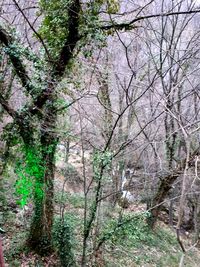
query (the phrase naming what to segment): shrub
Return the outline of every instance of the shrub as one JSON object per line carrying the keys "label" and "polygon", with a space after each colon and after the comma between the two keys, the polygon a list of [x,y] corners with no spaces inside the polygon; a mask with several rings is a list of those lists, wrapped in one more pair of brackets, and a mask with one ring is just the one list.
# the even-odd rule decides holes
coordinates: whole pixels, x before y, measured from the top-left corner
{"label": "shrub", "polygon": [[74,248],[74,244],[73,225],[73,218],[72,218],[68,215],[63,218],[59,218],[55,220],[53,231],[53,238],[55,245],[57,249],[58,255],[60,259],[61,266],[64,267],[69,267],[76,266],[75,261],[74,253],[73,252]]}

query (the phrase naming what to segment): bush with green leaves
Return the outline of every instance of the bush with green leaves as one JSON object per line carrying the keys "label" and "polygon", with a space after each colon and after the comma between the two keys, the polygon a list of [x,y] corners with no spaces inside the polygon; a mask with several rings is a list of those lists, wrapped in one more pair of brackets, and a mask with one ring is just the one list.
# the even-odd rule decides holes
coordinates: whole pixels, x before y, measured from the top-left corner
{"label": "bush with green leaves", "polygon": [[66,214],[64,218],[57,218],[54,223],[53,232],[53,238],[56,249],[57,247],[57,252],[60,259],[60,263],[62,267],[75,266],[76,266],[75,258],[74,254],[75,242],[74,233],[73,235],[74,230],[74,226],[76,221],[75,217],[70,214]]}

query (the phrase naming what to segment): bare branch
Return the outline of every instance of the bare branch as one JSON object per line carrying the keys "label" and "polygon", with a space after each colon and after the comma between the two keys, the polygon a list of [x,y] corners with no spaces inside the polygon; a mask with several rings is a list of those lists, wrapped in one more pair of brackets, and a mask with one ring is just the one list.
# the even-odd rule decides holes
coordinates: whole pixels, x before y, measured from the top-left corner
{"label": "bare branch", "polygon": [[31,29],[37,37],[43,46],[47,55],[50,61],[51,58],[48,50],[44,42],[44,41],[40,35],[35,29],[32,25],[29,20],[26,16],[24,12],[21,8],[17,2],[18,1],[12,0],[16,6],[19,11],[22,15],[30,27]]}
{"label": "bare branch", "polygon": [[115,28],[113,29],[124,30],[122,29],[129,30],[139,26],[135,25],[137,26],[132,26],[137,22],[139,22],[143,20],[160,17],[165,17],[177,15],[192,14],[200,13],[200,9],[195,9],[197,10],[180,11],[176,12],[168,12],[164,13],[154,14],[143,16],[137,17],[132,20],[129,22],[122,23],[118,24],[115,24],[113,21],[112,24],[103,26],[100,28],[103,30],[109,30]]}

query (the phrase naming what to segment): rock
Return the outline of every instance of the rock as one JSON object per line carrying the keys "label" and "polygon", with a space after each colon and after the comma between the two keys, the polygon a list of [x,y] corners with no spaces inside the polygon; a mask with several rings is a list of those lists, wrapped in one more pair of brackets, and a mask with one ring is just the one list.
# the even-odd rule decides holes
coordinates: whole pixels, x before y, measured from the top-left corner
{"label": "rock", "polygon": [[135,197],[128,191],[123,190],[122,193],[123,194],[119,197],[118,202],[119,206],[121,206],[121,207],[126,209],[127,208],[133,203],[134,203],[135,199]]}

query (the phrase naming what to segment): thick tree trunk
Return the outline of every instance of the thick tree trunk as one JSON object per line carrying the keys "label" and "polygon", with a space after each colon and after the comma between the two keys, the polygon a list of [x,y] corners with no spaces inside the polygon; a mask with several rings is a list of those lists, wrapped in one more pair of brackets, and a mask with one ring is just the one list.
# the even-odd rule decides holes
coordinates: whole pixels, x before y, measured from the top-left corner
{"label": "thick tree trunk", "polygon": [[[157,192],[153,198],[151,202],[151,203],[150,207],[148,207],[150,211],[150,216],[147,220],[148,224],[151,228],[154,228],[162,203],[165,199],[169,192],[174,182],[183,172],[184,166],[185,168],[186,159],[182,161],[181,161],[178,167],[168,175],[161,177],[160,178],[161,182],[157,190]],[[197,148],[190,156],[190,158],[188,160],[188,166],[190,167],[194,165],[196,156],[199,155],[199,148]]]}
{"label": "thick tree trunk", "polygon": [[[52,235],[53,215],[53,211],[54,183],[55,161],[55,155],[58,139],[55,133],[56,121],[56,112],[53,107],[49,107],[46,111],[46,115],[41,126],[41,137],[40,142],[42,154],[42,168],[44,168],[44,172],[43,175],[38,182],[38,186],[36,184],[35,201],[35,208],[28,241],[29,246],[40,254],[48,254],[52,252]],[[39,185],[42,189],[44,194],[38,194],[37,190]]]}
{"label": "thick tree trunk", "polygon": [[[49,254],[52,250],[52,239],[51,235],[53,220],[53,202],[54,190],[53,186],[54,178],[54,164],[55,144],[55,140],[54,143],[47,144],[43,148],[43,161],[45,170],[44,175],[39,182],[41,187],[43,188],[43,194],[38,194],[38,192],[35,192],[35,207],[33,219],[31,224],[30,235],[28,241],[29,246],[40,254]],[[36,190],[38,188],[36,185]]]}
{"label": "thick tree trunk", "polygon": [[180,174],[180,172],[176,171],[178,172],[175,172],[162,178],[162,180],[156,194],[153,199],[150,208],[150,216],[147,220],[148,225],[153,229],[157,220],[161,207],[162,202],[164,201],[172,186],[174,181],[175,181]]}

